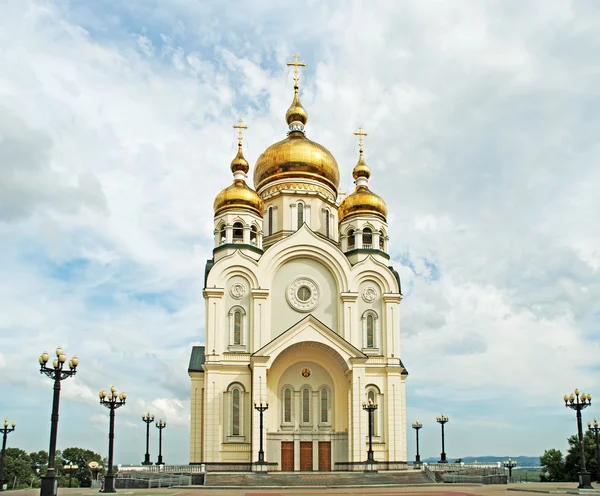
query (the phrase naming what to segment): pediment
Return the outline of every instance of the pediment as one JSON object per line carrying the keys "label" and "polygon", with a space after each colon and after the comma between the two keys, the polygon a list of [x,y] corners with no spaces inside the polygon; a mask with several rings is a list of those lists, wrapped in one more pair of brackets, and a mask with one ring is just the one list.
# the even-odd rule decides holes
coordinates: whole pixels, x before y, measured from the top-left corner
{"label": "pediment", "polygon": [[298,322],[251,355],[254,357],[270,357],[272,362],[277,356],[288,348],[303,343],[310,343],[317,346],[319,345],[329,348],[338,354],[348,366],[350,359],[355,358],[367,359],[368,358],[365,354],[343,338],[311,314]]}

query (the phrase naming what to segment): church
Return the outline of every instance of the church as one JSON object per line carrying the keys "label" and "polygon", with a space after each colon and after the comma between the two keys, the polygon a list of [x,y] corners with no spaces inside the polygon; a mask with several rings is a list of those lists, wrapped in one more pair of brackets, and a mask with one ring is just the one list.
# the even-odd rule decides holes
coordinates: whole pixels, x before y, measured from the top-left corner
{"label": "church", "polygon": [[[214,201],[214,250],[206,265],[203,296],[205,300],[205,346],[193,346],[188,370],[191,381],[190,463],[235,467],[263,461],[282,471],[329,471],[366,461],[370,441],[375,462],[407,462],[405,382],[408,374],[401,360],[400,323],[401,288],[399,275],[389,264],[389,244],[386,203],[368,185],[371,173],[363,154],[363,129],[358,129],[359,153],[353,172],[356,189],[342,200],[339,189],[340,173],[335,157],[323,146],[307,138],[305,127],[309,116],[299,100],[298,56],[287,65],[294,67],[294,96],[286,115],[287,136],[262,152],[253,168],[253,188],[247,182],[250,167],[243,154],[243,122],[233,127],[239,130],[238,151],[231,164],[233,183],[218,193]],[[376,406],[370,415],[364,404]]]}

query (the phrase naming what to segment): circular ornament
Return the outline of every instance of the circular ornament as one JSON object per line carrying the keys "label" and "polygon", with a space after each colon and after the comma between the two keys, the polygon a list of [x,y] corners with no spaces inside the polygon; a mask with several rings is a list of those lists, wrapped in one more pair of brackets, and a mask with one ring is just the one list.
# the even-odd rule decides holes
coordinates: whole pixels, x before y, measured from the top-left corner
{"label": "circular ornament", "polygon": [[313,280],[306,277],[298,277],[289,284],[286,293],[287,300],[291,307],[301,312],[308,312],[314,309],[318,305],[320,295],[319,288]]}
{"label": "circular ornament", "polygon": [[231,297],[237,300],[241,299],[246,293],[246,289],[244,285],[240,283],[236,283],[232,285],[230,289],[230,293]]}
{"label": "circular ornament", "polygon": [[310,377],[311,373],[311,372],[310,368],[306,367],[305,367],[301,369],[301,374],[303,378],[307,378]]}
{"label": "circular ornament", "polygon": [[378,297],[378,293],[375,287],[371,286],[369,286],[363,289],[362,296],[363,300],[368,303],[372,303]]}

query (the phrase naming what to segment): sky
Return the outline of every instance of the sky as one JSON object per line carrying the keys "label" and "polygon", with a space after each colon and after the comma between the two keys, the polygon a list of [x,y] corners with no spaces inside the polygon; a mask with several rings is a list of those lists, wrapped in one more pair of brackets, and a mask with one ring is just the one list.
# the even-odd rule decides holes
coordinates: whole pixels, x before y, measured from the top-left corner
{"label": "sky", "polygon": [[[415,459],[413,421],[421,420],[421,456],[439,456],[441,445],[436,415],[447,414],[446,451],[449,457],[541,455],[545,449],[567,447],[566,438],[576,431],[575,414],[561,400],[576,387],[600,395],[600,140],[600,63],[600,5],[593,0],[569,0],[305,2],[164,0],[97,1],[7,0],[0,2],[0,400],[0,415],[18,423],[8,445],[31,451],[48,449],[52,383],[38,372],[38,356],[59,346],[80,358],[78,374],[62,383],[58,449],[79,446],[107,454],[108,411],[98,404],[97,392],[113,385],[128,393],[127,405],[117,411],[115,463],[141,463],[145,449],[144,411],[166,419],[164,461],[184,464],[189,461],[189,380],[187,369],[191,347],[203,343],[204,313],[202,291],[205,259],[211,258],[214,196],[231,182],[230,164],[238,145],[233,124],[241,117],[248,126],[243,152],[252,167],[262,150],[286,136],[285,114],[293,94],[292,72],[285,64],[296,52],[307,65],[301,76],[301,100],[309,115],[307,136],[330,149],[340,165],[342,190],[350,192],[358,147],[353,131],[365,128],[365,158],[372,171],[370,187],[387,201],[391,260],[402,278],[402,359],[410,374],[407,383],[408,457]],[[584,422],[600,414],[594,402],[584,413]],[[157,457],[157,432],[152,433],[151,454]]]}

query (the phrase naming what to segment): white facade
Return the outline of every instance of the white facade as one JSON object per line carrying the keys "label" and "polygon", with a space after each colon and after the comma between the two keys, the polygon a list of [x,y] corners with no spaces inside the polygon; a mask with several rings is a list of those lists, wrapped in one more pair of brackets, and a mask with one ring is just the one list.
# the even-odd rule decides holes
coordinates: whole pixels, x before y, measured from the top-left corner
{"label": "white facade", "polygon": [[[373,422],[373,446],[375,461],[407,461],[405,381],[408,375],[401,362],[400,319],[401,290],[397,273],[389,266],[387,226],[383,218],[364,214],[338,221],[338,200],[310,179],[301,178],[257,191],[264,202],[264,217],[234,208],[215,216],[215,250],[207,265],[204,294],[206,309],[205,346],[194,348],[189,370],[191,381],[191,463],[256,463],[260,444],[259,414],[253,405],[269,403],[264,415],[264,460],[278,464],[280,470],[335,470],[337,462],[365,462],[368,445],[368,415],[361,405],[370,398],[378,405]],[[348,231],[355,231],[354,245],[348,246]],[[362,232],[367,232],[372,243],[363,243]]]}

